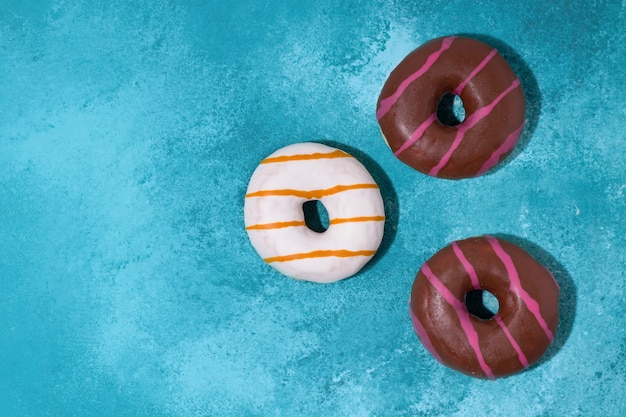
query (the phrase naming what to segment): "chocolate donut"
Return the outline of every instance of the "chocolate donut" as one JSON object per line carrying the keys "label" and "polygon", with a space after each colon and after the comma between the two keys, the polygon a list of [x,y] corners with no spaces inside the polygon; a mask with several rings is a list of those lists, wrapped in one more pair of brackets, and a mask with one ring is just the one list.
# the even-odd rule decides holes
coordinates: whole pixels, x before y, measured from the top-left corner
{"label": "chocolate donut", "polygon": [[[513,374],[526,368],[535,362],[542,356],[553,341],[559,318],[558,301],[560,288],[550,272],[519,247],[502,239],[486,236],[457,241],[439,251],[422,266],[413,284],[410,301],[410,314],[414,329],[424,346],[440,363],[473,377],[493,379]],[[485,290],[494,295],[499,303],[498,311],[490,318],[480,318],[468,308],[467,296],[477,290]]]}
{"label": "chocolate donut", "polygon": [[[450,36],[429,41],[412,52],[393,70],[385,83],[378,100],[376,115],[383,135],[395,156],[414,169],[432,176],[451,179],[456,179],[480,176],[504,159],[513,150],[525,123],[525,100],[523,90],[519,80],[503,57],[492,47],[471,38]],[[438,114],[439,102],[452,96],[460,96],[467,117],[455,125],[453,120],[443,120]]]}

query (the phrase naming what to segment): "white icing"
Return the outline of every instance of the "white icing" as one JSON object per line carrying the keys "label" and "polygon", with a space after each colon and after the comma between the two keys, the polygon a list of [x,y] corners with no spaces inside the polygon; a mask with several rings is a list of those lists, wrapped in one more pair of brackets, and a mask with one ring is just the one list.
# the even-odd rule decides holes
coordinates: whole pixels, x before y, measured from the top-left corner
{"label": "white icing", "polygon": [[[279,272],[293,278],[322,283],[334,282],[354,275],[369,261],[381,243],[384,229],[384,209],[382,197],[374,180],[364,166],[350,154],[344,157],[286,161],[260,164],[250,179],[244,206],[244,218],[249,238],[257,253]],[[316,233],[304,225],[264,229],[254,229],[249,227],[282,222],[304,222],[303,203],[310,200],[320,200],[326,209],[331,224],[324,233]],[[284,156],[337,153],[337,149],[317,143],[299,143],[279,149],[266,159]],[[291,190],[304,191],[327,190],[339,186],[353,186],[362,184],[370,188],[355,188],[316,198],[288,195],[275,195],[255,196],[250,194],[271,190]],[[309,253],[317,251],[346,251],[362,253],[354,256],[342,257],[329,255],[291,260],[271,261],[271,258]],[[363,218],[371,218],[366,221],[354,221],[333,224],[333,220]]]}

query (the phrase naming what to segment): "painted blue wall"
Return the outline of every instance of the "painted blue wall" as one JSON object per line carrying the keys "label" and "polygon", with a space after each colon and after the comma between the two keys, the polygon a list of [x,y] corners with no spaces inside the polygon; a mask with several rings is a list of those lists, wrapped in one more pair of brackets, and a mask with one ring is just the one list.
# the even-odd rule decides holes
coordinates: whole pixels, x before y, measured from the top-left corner
{"label": "painted blue wall", "polygon": [[[577,416],[626,414],[626,287],[626,136],[624,126],[626,114],[626,7],[618,1],[350,1],[338,6],[333,1],[92,1],[84,0],[0,1],[0,415],[269,416]],[[406,308],[410,287],[420,264],[450,241],[484,233],[500,234],[522,245],[553,271],[562,287],[561,324],[555,345],[538,365],[523,373],[493,382],[471,379],[441,366],[427,353],[413,333]],[[514,154],[497,170],[481,178],[454,182],[427,177],[397,162],[382,140],[374,115],[377,96],[388,73],[408,52],[429,39],[448,34],[471,34],[499,47],[517,71],[527,92],[529,126]],[[328,287],[300,282],[279,275],[256,256],[243,229],[243,196],[252,171],[264,156],[289,143],[318,140],[355,152],[381,184],[389,219],[381,253],[356,277]]]}

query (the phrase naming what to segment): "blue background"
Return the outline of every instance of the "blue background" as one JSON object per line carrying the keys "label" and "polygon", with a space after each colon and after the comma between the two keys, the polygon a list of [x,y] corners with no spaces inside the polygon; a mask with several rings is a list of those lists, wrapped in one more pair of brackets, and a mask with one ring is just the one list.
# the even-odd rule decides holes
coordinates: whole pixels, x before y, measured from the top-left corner
{"label": "blue background", "polygon": [[[0,415],[273,416],[491,416],[624,415],[626,411],[626,305],[624,301],[626,260],[626,87],[626,5],[618,1],[347,1],[203,1],[49,0],[21,2],[2,0],[0,4]],[[551,269],[562,286],[561,323],[555,343],[541,361],[526,372],[493,382],[469,378],[439,365],[421,346],[411,327],[406,307],[411,285],[420,264],[451,241],[485,233],[497,234],[520,244]],[[450,34],[470,34],[498,46],[523,81],[528,101],[528,126],[515,152],[498,168],[482,178],[456,181],[429,178],[397,161],[383,142],[374,116],[377,96],[389,72],[407,53],[429,39]],[[281,146],[302,141],[321,141],[353,152],[369,168],[381,186],[389,219],[382,249],[357,277],[328,286],[303,283],[281,276],[256,256],[243,227],[243,198],[249,177],[260,160]]]}

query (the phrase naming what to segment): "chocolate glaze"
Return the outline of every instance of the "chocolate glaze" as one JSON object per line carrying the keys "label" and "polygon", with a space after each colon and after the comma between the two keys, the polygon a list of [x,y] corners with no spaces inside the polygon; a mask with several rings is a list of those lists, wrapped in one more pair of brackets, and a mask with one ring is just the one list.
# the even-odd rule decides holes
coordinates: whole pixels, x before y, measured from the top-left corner
{"label": "chocolate glaze", "polygon": [[[510,375],[524,369],[538,360],[551,344],[558,324],[559,314],[558,306],[559,288],[551,273],[522,249],[509,242],[491,237],[476,237],[457,242],[442,249],[426,262],[417,275],[411,291],[410,307],[415,330],[425,346],[443,364],[468,375],[480,378],[496,378]],[[475,289],[468,271],[453,248],[455,244],[475,271],[480,288],[493,294],[499,302],[499,310],[493,318],[481,319],[467,312],[464,296]],[[479,352],[471,344],[467,329],[462,327],[459,314],[441,292],[441,288],[437,289],[424,272],[427,268],[458,301],[457,308],[462,306],[477,337]],[[494,241],[510,258],[515,270],[509,270],[494,248]],[[522,290],[511,289],[511,271],[518,274]],[[544,329],[533,311],[528,297],[535,301],[539,316],[549,330]],[[483,358],[489,372],[479,362],[479,354]],[[497,323],[499,319],[506,329]]]}
{"label": "chocolate glaze", "polygon": [[[450,150],[459,130],[466,130],[472,123],[472,115],[482,108],[489,105],[517,81],[517,77],[503,57],[494,48],[474,39],[462,37],[448,37],[431,40],[410,53],[391,73],[379,95],[377,116],[382,133],[391,149],[396,153],[424,121],[436,114],[438,103],[445,94],[454,92],[475,71],[474,75],[460,92],[456,92],[461,98],[466,114],[465,121],[455,126],[449,126],[436,119],[410,147],[396,155],[400,160],[421,172],[443,178],[456,179],[481,175],[508,155],[513,148],[521,132],[525,118],[525,100],[522,85],[516,85],[493,106],[491,112],[466,131],[447,161],[436,173],[432,171]],[[398,96],[398,89],[420,70],[425,71],[414,80]],[[381,108],[381,102],[397,94],[397,100],[389,109]]]}

